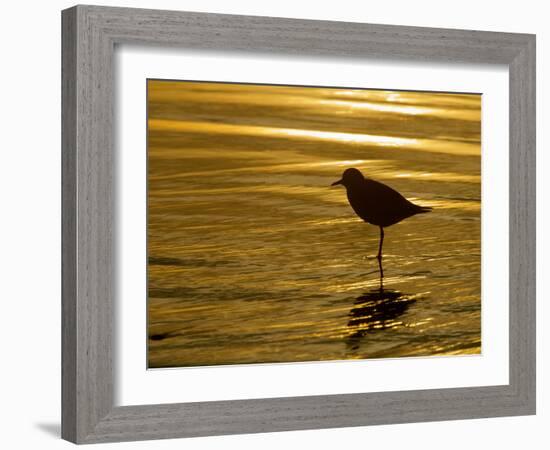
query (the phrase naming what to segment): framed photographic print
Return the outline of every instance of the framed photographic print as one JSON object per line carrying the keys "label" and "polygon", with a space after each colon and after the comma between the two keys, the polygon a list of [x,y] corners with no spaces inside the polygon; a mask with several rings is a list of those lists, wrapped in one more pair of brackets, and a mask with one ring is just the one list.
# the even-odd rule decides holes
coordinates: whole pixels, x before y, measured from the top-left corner
{"label": "framed photographic print", "polygon": [[201,436],[531,414],[535,412],[535,37],[530,35],[89,6],[76,6],[63,12],[63,438],[80,443]]}

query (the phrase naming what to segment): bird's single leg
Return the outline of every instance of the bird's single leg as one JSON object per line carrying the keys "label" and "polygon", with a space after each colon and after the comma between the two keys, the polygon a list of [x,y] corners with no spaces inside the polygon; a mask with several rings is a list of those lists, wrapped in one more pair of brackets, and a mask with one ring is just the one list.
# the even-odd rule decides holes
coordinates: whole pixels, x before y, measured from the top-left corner
{"label": "bird's single leg", "polygon": [[379,266],[380,274],[380,275],[381,280],[384,276],[382,264],[382,249],[384,237],[384,232],[383,227],[380,227],[380,237],[379,248],[377,258]]}

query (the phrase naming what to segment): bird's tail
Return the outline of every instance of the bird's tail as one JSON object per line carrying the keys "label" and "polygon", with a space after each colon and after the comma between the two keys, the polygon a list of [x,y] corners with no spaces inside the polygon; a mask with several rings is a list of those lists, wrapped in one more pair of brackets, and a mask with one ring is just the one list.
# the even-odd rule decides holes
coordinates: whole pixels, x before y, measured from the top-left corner
{"label": "bird's tail", "polygon": [[426,213],[432,211],[433,209],[432,207],[422,206],[418,206],[418,213]]}

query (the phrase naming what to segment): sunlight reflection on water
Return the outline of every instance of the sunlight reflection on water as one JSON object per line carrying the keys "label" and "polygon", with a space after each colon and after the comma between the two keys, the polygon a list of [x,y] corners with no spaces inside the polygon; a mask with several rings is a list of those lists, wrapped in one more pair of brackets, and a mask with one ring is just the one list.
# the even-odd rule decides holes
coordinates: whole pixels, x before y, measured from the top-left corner
{"label": "sunlight reflection on water", "polygon": [[[480,135],[480,95],[468,95],[273,86],[150,81],[148,112],[148,274],[149,366],[154,367],[479,353],[481,345],[480,325],[480,210],[481,206]],[[380,290],[376,259],[378,229],[359,220],[350,208],[343,189],[329,188],[346,167],[357,167],[368,176],[391,185],[417,204],[434,207],[433,212],[405,220],[387,229],[384,250],[385,287]]]}

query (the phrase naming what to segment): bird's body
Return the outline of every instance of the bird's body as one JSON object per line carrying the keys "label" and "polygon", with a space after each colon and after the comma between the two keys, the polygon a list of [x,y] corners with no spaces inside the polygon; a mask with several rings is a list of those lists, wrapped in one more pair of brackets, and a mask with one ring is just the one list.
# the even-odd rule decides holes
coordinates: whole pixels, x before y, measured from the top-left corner
{"label": "bird's body", "polygon": [[378,256],[381,277],[383,277],[383,272],[381,263],[382,255],[382,245],[384,237],[384,228],[395,224],[405,219],[414,215],[431,211],[431,207],[422,207],[411,202],[394,189],[384,184],[368,178],[365,178],[359,170],[354,168],[349,168],[344,171],[342,179],[332,184],[333,185],[341,184],[345,186],[348,200],[355,213],[367,223],[380,227],[380,242]]}
{"label": "bird's body", "polygon": [[390,187],[374,180],[367,178],[363,178],[360,182],[346,187],[348,200],[351,206],[357,215],[366,222],[375,225],[383,227],[388,227],[416,214],[427,212],[431,209],[429,209],[416,205],[409,201],[398,192]]}

